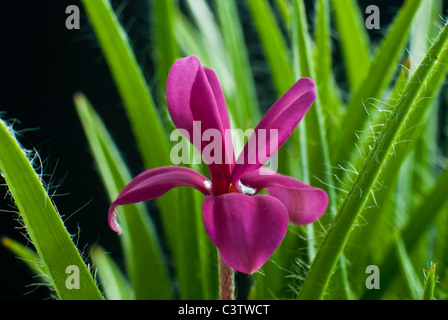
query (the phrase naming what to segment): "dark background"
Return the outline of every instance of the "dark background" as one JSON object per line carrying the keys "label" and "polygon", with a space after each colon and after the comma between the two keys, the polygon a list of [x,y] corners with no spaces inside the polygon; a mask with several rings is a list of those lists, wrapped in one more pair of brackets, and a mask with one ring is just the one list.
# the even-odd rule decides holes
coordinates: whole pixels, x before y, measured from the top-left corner
{"label": "dark background", "polygon": [[[38,150],[43,165],[44,179],[50,188],[50,193],[55,192],[53,199],[70,233],[74,234],[80,250],[87,253],[89,246],[99,242],[120,261],[120,251],[118,237],[109,228],[107,222],[107,209],[109,204],[98,175],[72,101],[73,94],[79,90],[86,95],[104,120],[134,174],[139,173],[143,168],[126,117],[123,106],[84,10],[80,1],[54,0],[4,1],[0,7],[0,110],[2,118],[12,122],[22,144],[25,148]],[[151,66],[151,46],[148,5],[146,0],[130,0],[125,2],[113,1],[114,8],[119,8],[121,21],[128,33],[138,59],[150,86],[153,82]],[[0,299],[44,299],[49,297],[48,289],[39,285],[25,264],[0,245]],[[18,216],[4,185],[0,185],[0,236],[6,236],[26,244],[25,231],[17,220]],[[359,1],[361,9],[371,4],[379,5],[381,12],[381,30],[368,31],[373,39],[379,39],[384,32],[391,16],[395,14],[403,0],[389,1]],[[65,8],[71,4],[77,5],[81,12],[81,30],[67,30],[65,26]],[[253,30],[248,41],[257,41]],[[336,60],[336,65],[342,70],[341,62]],[[312,8],[313,1],[308,1],[308,8]],[[245,16],[243,5],[241,15]],[[246,16],[247,21],[250,25],[250,18]]]}

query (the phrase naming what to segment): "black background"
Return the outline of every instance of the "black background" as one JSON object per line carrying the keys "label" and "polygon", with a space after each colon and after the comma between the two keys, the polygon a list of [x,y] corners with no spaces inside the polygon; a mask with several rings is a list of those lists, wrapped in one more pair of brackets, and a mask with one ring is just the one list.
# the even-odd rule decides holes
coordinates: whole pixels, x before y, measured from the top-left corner
{"label": "black background", "polygon": [[[12,122],[21,142],[25,148],[37,150],[42,161],[45,182],[50,186],[50,193],[55,192],[53,199],[64,219],[69,232],[74,235],[80,250],[87,253],[90,245],[97,243],[104,245],[120,262],[120,251],[118,238],[107,226],[107,209],[109,204],[98,175],[73,104],[72,95],[79,90],[86,95],[104,120],[134,174],[139,173],[143,168],[126,117],[124,109],[83,7],[79,1],[55,0],[40,1],[31,0],[27,1],[4,1],[0,6],[0,110],[2,118]],[[124,2],[113,1],[114,8],[121,8],[120,16],[150,86],[154,81],[152,76],[151,45],[147,1],[132,0]],[[46,299],[49,295],[47,288],[38,285],[26,265],[0,245],[0,299]],[[0,236],[6,236],[26,244],[25,232],[17,220],[17,213],[6,193],[6,186],[0,185]],[[377,40],[385,30],[390,16],[394,15],[403,1],[359,1],[361,9],[371,4],[376,4],[380,7],[382,29],[368,32]],[[71,4],[77,5],[81,12],[81,30],[67,30],[65,26],[65,8]],[[312,8],[312,1],[308,1],[308,8]],[[335,63],[342,69],[340,60]]]}

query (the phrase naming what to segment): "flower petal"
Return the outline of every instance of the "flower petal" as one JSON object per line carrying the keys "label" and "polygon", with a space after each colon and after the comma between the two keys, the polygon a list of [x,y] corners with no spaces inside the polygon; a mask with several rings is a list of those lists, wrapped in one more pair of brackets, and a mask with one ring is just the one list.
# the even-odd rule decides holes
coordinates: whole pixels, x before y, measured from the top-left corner
{"label": "flower petal", "polygon": [[[167,101],[168,109],[174,124],[180,129],[185,129],[189,134],[189,140],[201,153],[209,168],[214,194],[227,192],[234,160],[232,141],[226,138],[225,131],[230,128],[229,118],[226,107],[224,95],[216,75],[213,70],[203,67],[196,56],[179,59],[175,62],[169,73],[167,83]],[[209,135],[208,140],[203,136],[206,131]],[[209,145],[208,152],[204,150]]]}
{"label": "flower petal", "polygon": [[230,163],[232,168],[235,162],[235,158],[231,136],[225,136],[227,130],[231,130],[229,115],[227,109],[225,97],[217,76],[214,70],[206,67],[204,70],[214,94],[217,105],[218,111],[221,121],[224,132],[225,145],[227,154],[226,155],[226,163]]}
{"label": "flower petal", "polygon": [[152,200],[161,196],[173,188],[179,186],[189,186],[194,188],[206,195],[211,194],[210,181],[201,174],[189,168],[183,167],[170,166],[152,169],[145,171],[134,178],[119,194],[116,199],[109,208],[109,214],[108,218],[110,227],[119,234],[121,231],[116,219],[116,206]]}
{"label": "flower petal", "polygon": [[247,142],[243,150],[237,159],[232,175],[232,184],[238,186],[237,181],[246,173],[257,169],[267,162],[280,148],[289,137],[295,128],[316,99],[315,84],[310,78],[301,78],[270,108],[257,126]]}
{"label": "flower petal", "polygon": [[290,177],[275,173],[273,170],[263,167],[259,169],[246,174],[241,178],[241,182],[245,185],[255,189],[258,191],[266,188],[270,195],[280,200],[288,210],[290,221],[295,224],[300,225],[305,225],[317,221],[326,211],[328,204],[328,198],[327,194],[324,190],[310,186],[300,181]]}
{"label": "flower petal", "polygon": [[207,196],[204,200],[202,208],[205,230],[211,240],[217,247],[224,262],[236,271],[251,274],[258,270],[269,258],[282,242],[288,227],[288,215],[286,209],[279,200],[267,195],[260,195],[250,196],[238,193],[229,193],[218,196]]}

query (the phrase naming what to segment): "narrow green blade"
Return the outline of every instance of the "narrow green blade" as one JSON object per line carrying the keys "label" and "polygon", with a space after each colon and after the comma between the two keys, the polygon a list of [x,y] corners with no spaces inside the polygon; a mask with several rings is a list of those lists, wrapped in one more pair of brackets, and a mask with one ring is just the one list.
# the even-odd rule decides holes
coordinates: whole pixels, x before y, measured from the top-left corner
{"label": "narrow green blade", "polygon": [[436,282],[435,266],[436,265],[431,262],[430,264],[429,271],[427,271],[427,272],[424,289],[423,288],[422,300],[433,300],[434,298],[434,293]]}
{"label": "narrow green blade", "polygon": [[1,244],[13,253],[20,259],[37,275],[41,277],[43,281],[46,281],[45,277],[45,273],[39,258],[38,254],[32,249],[14,240],[7,237],[2,237],[0,240]]}
{"label": "narrow green blade", "polygon": [[275,18],[271,6],[267,0],[246,0],[247,3],[261,42],[271,73],[278,97],[282,95],[293,85],[295,81],[291,62],[290,61],[290,54],[278,23]]}
{"label": "narrow green blade", "polygon": [[407,0],[395,19],[386,36],[382,42],[372,62],[363,82],[357,88],[353,93],[347,106],[345,114],[340,124],[340,130],[337,139],[339,142],[334,154],[336,163],[342,163],[350,157],[356,143],[358,138],[358,134],[368,126],[368,121],[374,122],[366,112],[365,105],[367,99],[381,99],[382,93],[391,81],[399,63],[400,57],[404,54],[412,21],[420,5],[422,0]]}
{"label": "narrow green blade", "polygon": [[[61,218],[26,155],[25,151],[21,149],[10,127],[0,120],[0,171],[5,180],[17,206],[28,234],[40,258],[47,281],[60,299],[99,299],[103,298],[87,267],[65,227]],[[74,285],[67,285],[66,281],[71,281],[71,276],[73,276]],[[79,284],[79,289],[76,289],[76,284]]]}
{"label": "narrow green blade", "polygon": [[166,82],[171,65],[180,57],[180,51],[174,35],[174,24],[175,10],[177,10],[177,0],[156,0],[154,1],[150,1],[151,30],[153,35],[154,46],[158,50],[152,50],[155,63],[155,67],[157,71],[157,76],[162,100],[165,98]]}
{"label": "narrow green blade", "polygon": [[[416,245],[428,229],[444,211],[443,208],[447,205],[446,188],[448,185],[448,167],[440,175],[436,183],[426,194],[418,205],[410,215],[412,217],[404,227],[400,231],[404,243],[408,252],[412,252]],[[383,263],[378,266],[384,272],[381,281],[381,290],[371,290],[364,292],[362,299],[378,299],[390,285],[398,271],[398,266],[395,259],[393,249],[384,255]]]}
{"label": "narrow green blade", "polygon": [[411,299],[417,300],[419,296],[419,293],[423,291],[423,287],[421,283],[419,278],[416,273],[411,260],[409,256],[404,243],[400,235],[397,233],[396,240],[396,248],[397,256],[402,274],[404,278],[410,294]]}
{"label": "narrow green blade", "polygon": [[[108,0],[84,0],[83,4],[92,23],[105,57],[125,106],[145,167],[152,168],[171,165],[168,139],[158,114],[151,94],[128,41],[126,34],[120,24]],[[179,222],[173,215],[179,212],[177,204],[177,190],[173,190],[156,200],[163,225],[164,231],[168,239],[169,246],[176,260],[177,253],[177,236],[173,231],[172,225]]]}
{"label": "narrow green blade", "polygon": [[240,20],[238,18],[238,10],[235,0],[224,1],[216,0],[214,1],[222,35],[228,54],[234,81],[233,91],[228,92],[231,99],[228,104],[229,111],[233,116],[233,120],[235,124],[235,128],[239,128],[244,130],[248,128],[254,128],[260,119],[260,114],[254,81],[249,61],[248,52],[244,39],[243,31]]}
{"label": "narrow green blade", "polygon": [[[148,214],[142,205],[127,205],[119,208],[119,221],[123,230],[121,237],[128,275],[134,288],[137,299],[167,299],[172,297],[172,291],[167,269],[155,227]],[[118,194],[132,178],[117,148],[104,125],[87,100],[82,94],[78,94],[74,97],[77,111],[85,132],[94,158],[104,185],[112,202]],[[107,210],[103,213],[106,217]]]}
{"label": "narrow green blade", "polygon": [[103,288],[104,294],[108,300],[132,300],[136,297],[132,287],[124,275],[119,269],[109,254],[100,246],[95,246],[91,253],[94,266],[97,270],[100,285]]}
{"label": "narrow green blade", "polygon": [[353,92],[364,80],[367,74],[370,64],[371,46],[369,36],[366,29],[362,13],[356,0],[332,0],[331,2],[336,25],[338,31],[345,68],[349,87]]}
{"label": "narrow green blade", "polygon": [[109,66],[115,82],[123,101],[145,164],[148,168],[157,167],[169,164],[169,148],[165,133],[148,87],[129,43],[127,37],[118,20],[108,0],[84,0],[83,4],[93,26],[107,62]]}
{"label": "narrow green blade", "polygon": [[340,207],[337,215],[325,237],[317,253],[310,270],[303,284],[299,295],[299,299],[321,299],[327,286],[338,258],[344,248],[352,227],[370,195],[380,172],[386,161],[400,133],[407,129],[406,120],[411,110],[426,93],[426,87],[431,86],[432,81],[436,81],[440,66],[434,58],[443,55],[448,41],[447,25],[442,30],[426,56],[406,87],[405,93],[397,103],[379,135],[372,146],[346,198]]}
{"label": "narrow green blade", "polygon": [[[319,82],[316,82],[317,97],[312,107],[307,113],[305,121],[306,133],[305,132],[306,140],[301,139],[300,148],[307,147],[307,150],[302,152],[308,155],[306,168],[309,168],[309,172],[303,175],[309,179],[304,181],[313,185],[318,185],[326,190],[329,196],[329,213],[333,218],[337,210],[336,206],[337,202],[335,189],[330,186],[334,186],[333,177],[332,166],[330,162],[329,147],[327,137],[326,126],[324,122],[324,112],[321,101],[325,93]],[[313,56],[310,55],[309,51],[311,39],[308,32],[306,10],[303,0],[295,0],[293,6],[293,57],[301,67],[295,69],[300,71],[300,77],[309,77],[319,79],[315,77],[315,70]],[[338,291],[342,297],[347,298],[351,294],[346,272],[343,256],[339,261],[337,288],[334,292]],[[310,254],[310,263],[315,255],[315,243],[310,239],[308,246]],[[311,235],[310,231],[313,226],[307,226],[308,233]],[[311,181],[310,177],[316,177],[317,179]]]}

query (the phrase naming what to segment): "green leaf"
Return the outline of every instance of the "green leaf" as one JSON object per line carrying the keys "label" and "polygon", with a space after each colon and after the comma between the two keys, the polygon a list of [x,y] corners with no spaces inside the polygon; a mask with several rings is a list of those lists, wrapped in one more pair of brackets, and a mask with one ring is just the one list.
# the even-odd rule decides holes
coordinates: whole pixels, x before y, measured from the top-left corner
{"label": "green leaf", "polygon": [[285,93],[295,82],[292,66],[290,62],[290,54],[278,23],[273,13],[273,11],[268,1],[264,0],[246,0],[247,3],[261,42],[271,73],[277,94],[279,97]]}
{"label": "green leaf", "polygon": [[[168,299],[172,297],[172,291],[167,268],[160,245],[158,235],[152,221],[144,207],[140,204],[123,206],[119,208],[119,221],[123,230],[121,237],[127,272],[134,288],[137,299]],[[74,99],[77,111],[82,124],[103,183],[111,203],[131,179],[131,175],[127,167],[111,137],[101,120],[85,97],[81,94],[77,94]],[[103,216],[107,215],[106,209]]]}
{"label": "green leaf", "polygon": [[13,253],[20,259],[37,275],[41,277],[43,281],[46,281],[46,277],[44,269],[42,268],[42,264],[38,255],[34,250],[14,240],[7,237],[2,237],[0,240],[3,246],[4,246]]}
{"label": "green leaf", "polygon": [[315,82],[318,84],[320,100],[325,112],[324,112],[327,130],[331,128],[334,129],[339,123],[342,112],[339,89],[336,84],[332,70],[332,43],[331,28],[330,5],[330,0],[318,0],[315,17],[315,30],[314,32],[315,46],[314,58],[315,62]]}
{"label": "green leaf", "polygon": [[184,299],[188,300],[217,299],[218,290],[217,267],[217,256],[216,249],[207,236],[204,229],[202,217],[202,205],[203,195],[196,190],[186,187],[180,187],[180,195],[179,199],[182,209],[178,231],[180,239],[179,238],[180,258],[179,265],[180,265],[178,277],[180,299]]}
{"label": "green leaf", "polygon": [[[443,209],[446,204],[447,206],[446,187],[448,184],[448,167],[440,175],[436,183],[430,188],[417,206],[410,215],[411,219],[407,223],[400,231],[401,236],[408,252],[411,252],[428,229],[440,214],[444,213]],[[381,286],[381,290],[375,292],[371,290],[365,292],[362,297],[364,299],[379,299],[391,283],[395,275],[398,270],[393,250],[389,250],[389,252],[384,254],[383,262],[379,266],[382,271]]]}
{"label": "green leaf", "polygon": [[[132,128],[146,168],[151,168],[171,165],[168,139],[158,114],[151,94],[139,67],[126,35],[117,18],[108,0],[84,0],[83,4],[92,23],[105,57],[125,106]],[[172,225],[179,222],[172,215],[179,212],[177,202],[177,190],[173,190],[156,200],[159,209],[164,230],[168,240],[169,246],[176,259],[177,253],[177,236],[173,231]]]}
{"label": "green leaf", "polygon": [[[187,0],[188,7],[192,15],[197,28],[197,32],[204,48],[203,52],[206,58],[207,66],[213,68],[217,74],[224,91],[228,93],[234,90],[235,84],[235,80],[232,75],[232,69],[229,67],[230,61],[221,31],[215,18],[207,2],[203,0]],[[199,56],[200,59],[204,57]]]}
{"label": "green leaf", "polygon": [[[18,208],[29,237],[38,253],[47,280],[51,287],[56,293],[59,299],[103,299],[101,294],[86,265],[67,231],[59,214],[53,204],[24,151],[16,140],[12,129],[0,120],[0,171],[5,180]],[[75,266],[79,271],[79,279],[80,289],[75,289],[66,286],[66,278],[71,275],[65,272],[69,266]]]}
{"label": "green leaf", "polygon": [[131,300],[135,298],[135,294],[132,287],[128,281],[128,280],[120,270],[108,253],[107,254],[101,246],[95,246],[93,249],[91,254],[94,265],[98,272],[99,282],[103,290],[105,295],[108,300]]}
{"label": "green leaf", "polygon": [[423,287],[418,276],[417,275],[412,265],[412,262],[409,256],[404,243],[400,235],[397,233],[396,240],[396,250],[399,263],[402,273],[405,279],[405,283],[407,284],[412,299],[417,300],[418,298],[418,293],[423,292]]}
{"label": "green leaf", "polygon": [[216,0],[214,1],[218,18],[220,23],[220,27],[224,42],[229,58],[229,67],[232,71],[233,85],[231,90],[227,90],[229,99],[228,108],[236,128],[240,128],[244,130],[247,128],[254,128],[260,119],[260,114],[254,81],[249,61],[248,52],[244,39],[243,31],[240,20],[238,18],[238,11],[235,0],[224,1]]}
{"label": "green leaf", "polygon": [[426,94],[427,87],[431,86],[433,81],[436,81],[440,71],[439,58],[442,62],[446,51],[445,49],[448,44],[448,26],[444,26],[433,45],[406,87],[405,92],[394,108],[380,133],[372,145],[370,151],[357,175],[349,192],[340,207],[336,217],[325,236],[313,262],[311,269],[306,278],[299,294],[299,299],[321,299],[327,286],[338,258],[344,248],[352,228],[359,214],[363,208],[371,193],[379,174],[392,150],[398,136],[407,129],[407,120],[412,109]]}
{"label": "green leaf", "polygon": [[[437,151],[437,135],[439,112],[438,104],[440,100],[435,97],[425,128],[420,136],[415,148],[414,155],[415,158],[413,180],[413,186],[415,194],[421,194],[426,190],[426,186],[431,186],[434,181],[435,166]],[[429,39],[433,39],[436,35],[437,31],[435,27],[438,23],[439,19],[439,12],[442,12],[442,2],[439,0],[428,0],[419,10],[414,21],[411,32],[410,45],[410,72],[413,73],[423,58],[430,45]]]}
{"label": "green leaf", "polygon": [[340,123],[340,130],[337,136],[338,146],[334,153],[336,163],[342,163],[350,157],[358,138],[357,134],[361,131],[366,129],[369,118],[365,108],[365,103],[367,99],[380,99],[383,92],[392,79],[397,68],[400,58],[404,53],[413,19],[420,5],[422,0],[407,0],[395,19],[386,36],[382,42],[377,52],[363,81],[353,93],[347,106],[345,115]]}
{"label": "green leaf", "polygon": [[98,39],[125,107],[135,135],[136,140],[140,150],[146,166],[150,168],[154,167],[158,167],[169,164],[169,146],[166,138],[166,134],[163,128],[151,94],[127,38],[127,36],[120,24],[108,0],[84,0],[83,3],[90,20],[93,26]]}
{"label": "green leaf", "polygon": [[[394,145],[393,151],[395,156],[389,158],[387,165],[382,169],[378,178],[381,186],[374,191],[374,198],[370,199],[366,205],[370,209],[363,212],[363,218],[369,223],[362,227],[362,232],[357,233],[350,241],[356,243],[366,243],[369,250],[352,248],[351,253],[358,258],[352,263],[352,272],[362,272],[368,260],[379,258],[383,254],[387,253],[382,251],[388,247],[390,241],[394,241],[391,234],[388,238],[382,230],[393,224],[391,210],[386,209],[396,206],[397,199],[394,194],[397,189],[399,175],[407,177],[411,184],[412,168],[408,166],[410,155],[415,152],[417,143],[423,139],[423,134],[431,124],[430,120],[433,115],[434,102],[439,95],[448,71],[448,55],[444,53],[438,57],[438,61],[432,60],[437,64],[436,72],[431,75],[430,85],[426,85],[424,94],[413,107],[407,121],[407,129],[400,134],[399,140]],[[409,76],[408,68],[404,67],[394,89],[390,100],[392,103],[405,94],[404,88]],[[416,193],[414,188],[412,198],[405,201],[408,208],[415,206],[423,192]],[[404,222],[412,216],[406,211],[401,222]],[[428,180],[425,189],[432,186],[432,181]],[[402,191],[410,185],[403,185],[399,187]],[[398,211],[403,212],[403,208],[397,208]],[[389,109],[383,114],[389,115]],[[418,183],[415,179],[413,184]]]}
{"label": "green leaf", "polygon": [[340,43],[349,87],[352,91],[358,88],[365,78],[370,65],[371,46],[368,33],[365,25],[363,16],[358,5],[356,0],[332,0],[331,2],[336,25],[339,36],[338,38]]}
{"label": "green leaf", "polygon": [[430,264],[429,271],[427,272],[424,289],[423,288],[422,300],[433,300],[434,298],[434,291],[436,283],[435,265],[431,262]]}
{"label": "green leaf", "polygon": [[165,96],[167,77],[173,63],[179,58],[180,54],[178,45],[174,35],[174,26],[175,10],[177,10],[177,0],[155,0],[150,2],[150,15],[151,29],[153,36],[154,46],[158,50],[152,50],[155,63],[159,85],[163,100]]}
{"label": "green leaf", "polygon": [[[303,133],[303,125],[299,128],[301,136],[300,147],[303,153],[307,154],[308,162],[305,166],[310,171],[303,176],[306,178],[305,182],[314,185],[319,185],[327,191],[329,198],[329,213],[333,218],[337,210],[336,206],[337,202],[335,189],[332,186],[334,185],[332,167],[330,160],[329,149],[324,114],[322,106],[322,96],[325,96],[325,86],[321,87],[320,83],[316,83],[317,91],[317,97],[312,107],[307,113],[305,121],[306,133]],[[296,67],[296,70],[300,70],[300,77],[308,77],[316,79],[313,57],[310,53],[311,43],[307,25],[306,9],[303,0],[295,0],[293,6],[293,38],[293,57],[301,67]],[[351,290],[348,282],[344,257],[341,257],[338,262],[339,268],[335,293],[339,292],[341,296],[348,298],[351,294]],[[315,255],[315,242],[311,238],[308,244],[310,264]],[[308,238],[314,234],[313,226],[307,226],[308,234]],[[311,176],[318,178],[312,181],[310,179]],[[325,3],[322,2],[319,4],[324,7]],[[306,152],[302,149],[307,146]],[[323,47],[318,50],[325,50]],[[320,75],[322,80],[322,72]],[[302,137],[306,136],[306,140]]]}

